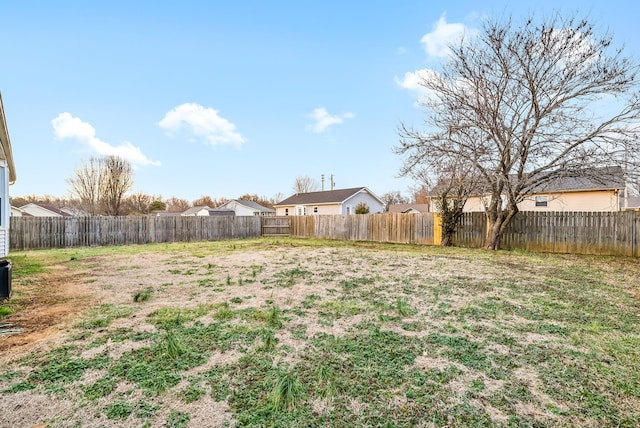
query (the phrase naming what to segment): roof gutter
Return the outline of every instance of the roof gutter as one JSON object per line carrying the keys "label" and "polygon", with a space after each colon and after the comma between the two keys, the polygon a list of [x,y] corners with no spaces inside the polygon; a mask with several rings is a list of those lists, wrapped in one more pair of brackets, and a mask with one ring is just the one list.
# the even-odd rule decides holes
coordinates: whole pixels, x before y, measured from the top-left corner
{"label": "roof gutter", "polygon": [[12,152],[11,145],[5,118],[4,110],[1,93],[0,94],[0,149],[2,152],[0,154],[6,161],[7,165],[9,169],[9,184],[14,184],[16,180],[16,174],[14,162]]}

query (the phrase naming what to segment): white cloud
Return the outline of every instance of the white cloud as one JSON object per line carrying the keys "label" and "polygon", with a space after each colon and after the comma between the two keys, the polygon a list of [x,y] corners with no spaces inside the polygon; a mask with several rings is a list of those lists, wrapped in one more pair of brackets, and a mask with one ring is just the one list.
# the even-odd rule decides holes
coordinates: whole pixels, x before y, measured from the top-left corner
{"label": "white cloud", "polygon": [[161,165],[160,161],[154,161],[145,156],[139,148],[126,141],[118,146],[114,146],[97,138],[95,128],[90,124],[81,120],[67,112],[63,112],[51,121],[54,129],[54,134],[56,138],[61,140],[68,139],[75,139],[87,145],[98,154],[102,156],[118,156],[131,162],[133,166],[148,165]]}
{"label": "white cloud", "polygon": [[[447,58],[450,54],[449,46],[464,37],[475,37],[479,31],[468,27],[461,23],[448,23],[446,20],[446,15],[444,12],[437,22],[433,26],[433,30],[422,37],[421,42],[426,52],[430,57],[437,58]],[[413,72],[408,72],[402,77],[395,77],[395,81],[398,86],[404,89],[414,92],[418,96],[417,103],[418,105],[428,97],[432,95],[421,83],[425,80],[439,79],[440,75],[437,71],[430,69],[421,69]]]}
{"label": "white cloud", "polygon": [[218,115],[218,111],[195,103],[186,103],[176,107],[170,111],[166,113],[163,119],[157,124],[165,131],[170,134],[185,130],[189,132],[197,138],[203,138],[209,143],[214,146],[218,144],[234,144],[239,145],[245,142],[241,134],[236,131],[236,126],[226,119]]}
{"label": "white cloud", "polygon": [[436,71],[429,69],[422,69],[414,72],[406,72],[403,78],[395,77],[396,84],[402,88],[413,92],[417,94],[419,101],[425,97],[429,96],[430,92],[422,85],[419,83],[427,79],[431,79],[440,78]]}
{"label": "white cloud", "polygon": [[429,56],[436,57],[447,57],[450,52],[449,46],[451,43],[461,39],[464,35],[474,35],[476,31],[468,28],[463,23],[447,23],[445,13],[443,13],[437,22],[433,25],[433,31],[424,35],[421,40],[425,50]]}
{"label": "white cloud", "polygon": [[354,118],[356,116],[352,113],[346,113],[342,115],[333,115],[329,114],[325,108],[321,107],[314,109],[312,113],[306,116],[314,120],[314,123],[307,126],[307,130],[316,133],[322,133],[326,131],[330,126],[343,123],[345,118],[346,119]]}

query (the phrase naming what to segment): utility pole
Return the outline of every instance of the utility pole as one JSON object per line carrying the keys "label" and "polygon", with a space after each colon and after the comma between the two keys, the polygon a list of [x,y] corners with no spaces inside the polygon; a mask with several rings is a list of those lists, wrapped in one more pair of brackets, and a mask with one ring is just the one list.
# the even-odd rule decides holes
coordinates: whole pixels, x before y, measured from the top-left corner
{"label": "utility pole", "polygon": [[334,190],[335,184],[334,180],[334,176],[335,175],[331,174],[330,179],[331,186],[331,190]]}
{"label": "utility pole", "polygon": [[325,175],[323,174],[321,174],[321,187],[322,191],[324,191],[324,187]]}

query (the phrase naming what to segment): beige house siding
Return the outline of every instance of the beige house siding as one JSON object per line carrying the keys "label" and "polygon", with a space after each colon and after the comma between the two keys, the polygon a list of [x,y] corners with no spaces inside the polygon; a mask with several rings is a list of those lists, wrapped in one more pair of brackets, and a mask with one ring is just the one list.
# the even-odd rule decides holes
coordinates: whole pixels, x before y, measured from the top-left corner
{"label": "beige house siding", "polygon": [[295,215],[299,215],[297,209],[301,207],[307,211],[302,215],[337,215],[341,214],[341,204],[336,203],[332,204],[316,204],[300,205],[280,206],[276,207],[276,216]]}
{"label": "beige house siding", "polygon": [[577,211],[602,212],[619,211],[618,193],[613,190],[593,191],[574,192],[558,193],[538,196],[548,196],[547,207],[535,207],[535,198],[528,199],[519,204],[520,211]]}
{"label": "beige house siding", "polygon": [[[612,190],[601,190],[599,191],[587,191],[556,193],[552,193],[533,195],[529,197],[518,205],[520,211],[576,211],[603,212],[620,211],[618,191]],[[483,197],[470,197],[464,207],[464,212],[485,212],[485,207],[489,202],[489,196]],[[536,206],[535,201],[536,197],[546,197],[547,201],[547,206]]]}

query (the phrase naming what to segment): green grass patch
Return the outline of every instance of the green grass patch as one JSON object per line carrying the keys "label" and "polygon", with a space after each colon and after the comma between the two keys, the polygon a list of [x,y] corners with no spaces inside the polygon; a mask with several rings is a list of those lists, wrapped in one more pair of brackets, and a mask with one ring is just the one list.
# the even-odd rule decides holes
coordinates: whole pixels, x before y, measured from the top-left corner
{"label": "green grass patch", "polygon": [[189,414],[181,411],[172,410],[169,415],[166,425],[169,428],[182,428],[187,426],[190,420]]}
{"label": "green grass patch", "polygon": [[136,302],[142,302],[150,300],[151,297],[153,292],[153,287],[148,287],[144,289],[144,290],[136,292],[133,296],[133,301]]}
{"label": "green grass patch", "polygon": [[153,311],[148,317],[150,322],[159,326],[181,325],[185,322],[192,321],[207,314],[215,308],[215,305],[205,304],[200,304],[193,308],[171,307],[166,307]]}
{"label": "green grass patch", "polygon": [[187,404],[195,402],[199,400],[202,396],[206,394],[206,390],[201,386],[201,381],[193,382],[184,389],[182,391],[180,395],[183,401]]}
{"label": "green grass patch", "polygon": [[290,269],[279,272],[275,275],[275,284],[280,287],[291,287],[295,285],[298,280],[308,278],[312,276],[312,272],[303,269],[299,267],[294,268]]}
{"label": "green grass patch", "polygon": [[29,277],[38,275],[46,271],[45,265],[47,261],[41,259],[39,254],[29,254],[21,255],[11,254],[12,272],[12,279],[18,280],[25,277]]}
{"label": "green grass patch", "polygon": [[0,306],[0,319],[1,319],[13,313],[13,310],[4,306]]}
{"label": "green grass patch", "polygon": [[133,314],[134,310],[129,307],[112,304],[103,304],[98,307],[90,309],[87,313],[86,319],[78,323],[76,326],[83,329],[88,329],[105,328],[109,326],[113,320],[120,318],[127,317]]}

